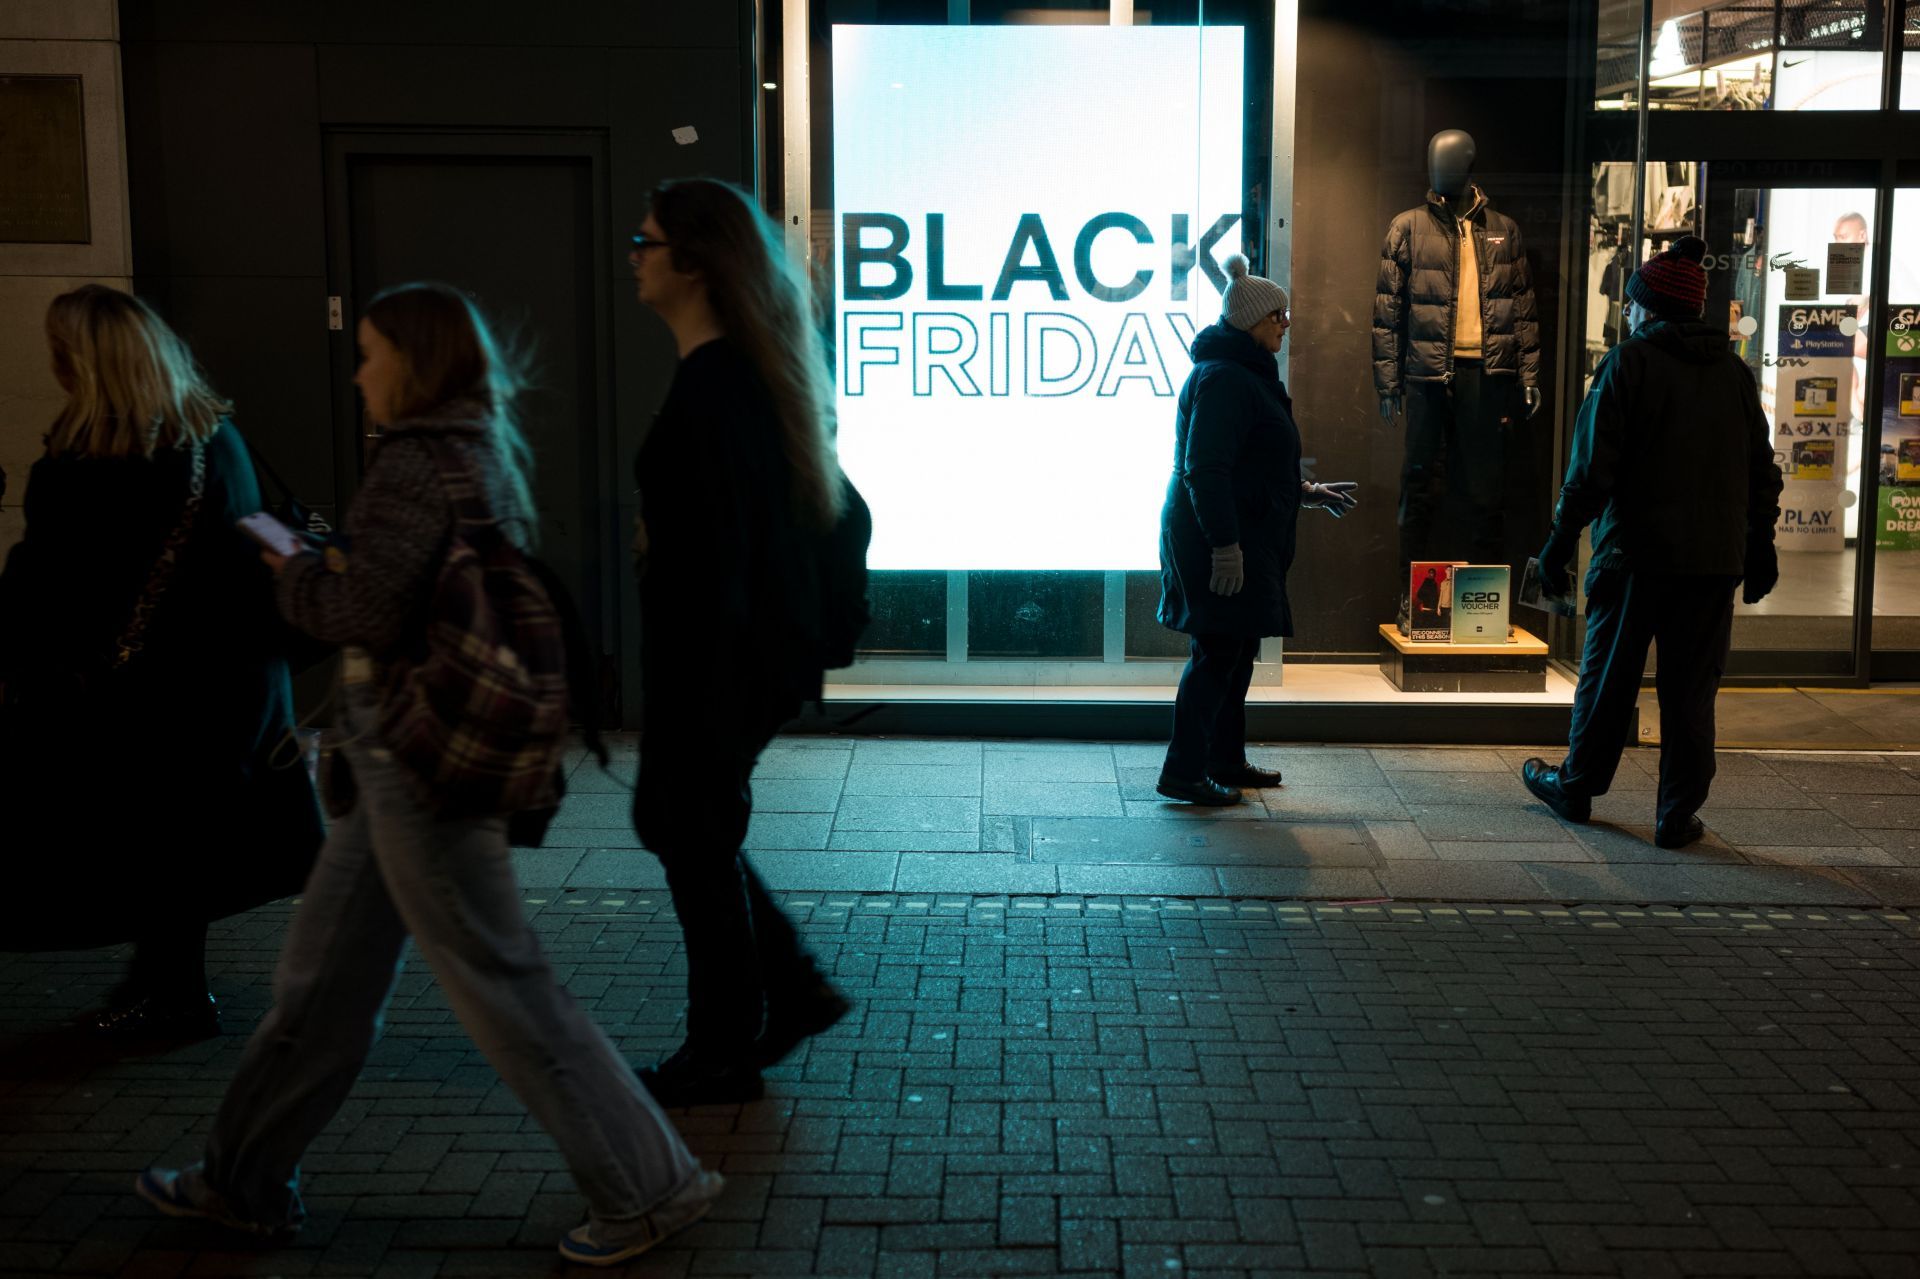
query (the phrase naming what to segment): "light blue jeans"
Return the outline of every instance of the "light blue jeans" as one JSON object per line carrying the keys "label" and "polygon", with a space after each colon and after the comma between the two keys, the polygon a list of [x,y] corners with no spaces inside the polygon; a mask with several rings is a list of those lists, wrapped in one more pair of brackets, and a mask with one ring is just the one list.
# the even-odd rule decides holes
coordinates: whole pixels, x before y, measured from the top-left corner
{"label": "light blue jeans", "polygon": [[441,820],[420,809],[391,755],[374,740],[378,690],[364,655],[348,650],[340,731],[359,790],[352,812],[334,824],[293,920],[274,980],[275,1005],[254,1034],[217,1115],[203,1164],[182,1171],[186,1196],[266,1226],[297,1222],[303,1213],[298,1194],[299,1160],[350,1092],[380,1028],[410,935],[475,1044],[555,1142],[586,1199],[601,1244],[646,1231],[644,1216],[691,1182],[700,1165],[612,1044],[559,984],[523,914],[502,819]]}

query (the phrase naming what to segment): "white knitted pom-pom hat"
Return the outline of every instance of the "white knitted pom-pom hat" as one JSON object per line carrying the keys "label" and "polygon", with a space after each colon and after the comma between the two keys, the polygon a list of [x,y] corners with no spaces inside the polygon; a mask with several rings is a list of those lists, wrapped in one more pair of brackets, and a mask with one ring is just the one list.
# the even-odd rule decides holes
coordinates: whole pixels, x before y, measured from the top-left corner
{"label": "white knitted pom-pom hat", "polygon": [[1285,288],[1271,280],[1249,274],[1249,261],[1244,255],[1235,253],[1224,263],[1229,282],[1223,296],[1222,316],[1233,326],[1243,331],[1250,330],[1267,316],[1277,311],[1287,311],[1290,306],[1289,294]]}

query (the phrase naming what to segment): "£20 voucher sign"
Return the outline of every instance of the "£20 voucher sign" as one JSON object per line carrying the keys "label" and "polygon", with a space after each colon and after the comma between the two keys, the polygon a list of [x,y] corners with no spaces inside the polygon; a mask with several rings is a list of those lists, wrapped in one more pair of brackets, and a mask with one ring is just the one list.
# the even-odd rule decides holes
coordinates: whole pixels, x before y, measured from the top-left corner
{"label": "\u00a320 voucher sign", "polygon": [[1157,567],[1158,515],[1173,460],[1173,417],[1193,334],[1219,316],[1225,258],[1241,248],[1243,33],[1241,28],[836,26],[833,30],[838,412],[841,461],[874,510],[871,567],[888,570],[1115,570]]}

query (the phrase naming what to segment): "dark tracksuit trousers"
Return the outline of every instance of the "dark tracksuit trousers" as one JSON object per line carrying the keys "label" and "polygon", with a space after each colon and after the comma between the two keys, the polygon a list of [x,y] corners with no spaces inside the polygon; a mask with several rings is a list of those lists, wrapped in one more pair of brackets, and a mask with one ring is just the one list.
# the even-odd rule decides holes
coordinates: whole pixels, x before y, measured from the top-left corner
{"label": "dark tracksuit trousers", "polygon": [[[1488,377],[1479,360],[1457,359],[1451,382],[1419,381],[1407,383],[1405,444],[1399,514],[1403,590],[1407,565],[1416,560],[1457,558],[1464,549],[1476,564],[1504,563],[1503,491],[1508,429],[1512,425],[1517,384],[1512,377]],[[1470,525],[1466,547],[1434,545],[1433,529],[1449,492],[1464,506]]]}
{"label": "dark tracksuit trousers", "polygon": [[1245,760],[1245,702],[1261,643],[1259,637],[1213,634],[1190,635],[1190,657],[1177,688],[1172,737],[1162,772],[1175,780],[1195,781],[1219,768],[1236,768]]}
{"label": "dark tracksuit trousers", "polygon": [[1651,644],[1657,644],[1661,750],[1657,819],[1663,826],[1683,822],[1705,803],[1715,771],[1715,699],[1729,651],[1736,577],[1663,574],[1602,568],[1590,576],[1585,647],[1575,696],[1568,752],[1560,773],[1567,794],[1590,798],[1607,793],[1618,767]]}
{"label": "dark tracksuit trousers", "polygon": [[741,853],[751,814],[751,775],[758,758],[777,730],[799,707],[724,707],[702,680],[687,680],[675,690],[652,688],[644,708],[639,775],[634,797],[634,827],[649,850],[660,859],[685,940],[688,966],[687,1045],[702,1055],[728,1062],[745,1058],[770,1009],[786,996],[809,989],[822,978],[791,924]]}

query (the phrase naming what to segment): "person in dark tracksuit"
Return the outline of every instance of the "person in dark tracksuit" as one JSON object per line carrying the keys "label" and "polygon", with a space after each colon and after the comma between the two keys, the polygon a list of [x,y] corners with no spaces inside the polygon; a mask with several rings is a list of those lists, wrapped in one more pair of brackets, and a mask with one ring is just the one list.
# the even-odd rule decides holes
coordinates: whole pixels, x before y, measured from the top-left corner
{"label": "person in dark tracksuit", "polygon": [[1248,274],[1247,259],[1237,254],[1228,260],[1222,319],[1197,334],[1190,350],[1195,364],[1178,400],[1174,468],[1162,514],[1160,623],[1191,637],[1191,655],[1178,687],[1171,744],[1156,789],[1164,797],[1202,805],[1225,806],[1241,802],[1240,787],[1278,786],[1281,773],[1256,767],[1245,757],[1245,702],[1262,636],[1293,634],[1285,579],[1293,558],[1298,510],[1317,505],[1337,517],[1358,503],[1353,482],[1313,484],[1301,478],[1299,433],[1274,359],[1290,325],[1288,292],[1273,281]]}
{"label": "person in dark tracksuit", "polygon": [[1593,798],[1607,792],[1619,762],[1650,646],[1657,643],[1662,754],[1654,841],[1663,848],[1681,848],[1705,834],[1698,815],[1715,771],[1714,703],[1729,649],[1735,586],[1750,605],[1767,596],[1779,578],[1773,531],[1783,484],[1752,372],[1728,347],[1726,329],[1701,320],[1706,294],[1705,243],[1689,235],[1636,271],[1626,285],[1631,335],[1603,359],[1576,422],[1571,456],[1550,536],[1538,559],[1543,586],[1551,595],[1571,593],[1570,569],[1581,528],[1593,524],[1585,645],[1567,755],[1557,768],[1536,757],[1523,763],[1522,777],[1529,790],[1566,821],[1587,821]]}

